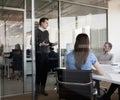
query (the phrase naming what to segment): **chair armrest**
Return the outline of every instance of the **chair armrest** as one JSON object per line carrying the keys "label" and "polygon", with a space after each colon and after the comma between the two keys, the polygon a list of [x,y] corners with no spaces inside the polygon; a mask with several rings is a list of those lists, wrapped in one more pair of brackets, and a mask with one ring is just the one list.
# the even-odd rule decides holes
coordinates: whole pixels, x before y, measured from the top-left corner
{"label": "chair armrest", "polygon": [[79,85],[84,86],[92,84],[92,81],[91,81],[87,83],[77,83],[73,82],[75,83],[71,82],[64,82],[57,80],[58,83],[68,85]]}

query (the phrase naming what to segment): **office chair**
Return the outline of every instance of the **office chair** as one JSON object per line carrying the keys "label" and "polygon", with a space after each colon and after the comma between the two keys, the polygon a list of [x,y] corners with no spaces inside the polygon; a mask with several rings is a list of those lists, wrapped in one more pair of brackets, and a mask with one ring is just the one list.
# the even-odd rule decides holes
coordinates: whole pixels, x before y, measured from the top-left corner
{"label": "office chair", "polygon": [[53,72],[55,72],[55,70],[59,65],[59,57],[58,53],[54,51],[54,48],[50,48],[49,56],[48,61],[49,59],[49,70]]}
{"label": "office chair", "polygon": [[93,90],[92,74],[92,71],[90,70],[74,70],[62,69],[58,69],[56,70],[57,74],[57,92],[59,95],[59,99],[63,99],[62,98],[70,100],[95,100],[97,94],[94,91],[93,93],[94,88]]}

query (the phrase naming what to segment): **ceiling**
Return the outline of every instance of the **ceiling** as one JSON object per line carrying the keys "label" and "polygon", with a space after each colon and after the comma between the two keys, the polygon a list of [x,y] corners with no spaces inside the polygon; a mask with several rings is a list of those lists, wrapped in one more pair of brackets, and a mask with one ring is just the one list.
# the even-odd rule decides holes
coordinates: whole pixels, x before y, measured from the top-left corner
{"label": "ceiling", "polygon": [[[49,16],[51,18],[57,17],[58,5],[57,1],[59,0],[35,0],[35,17],[38,18],[42,17],[43,16]],[[77,4],[87,4],[88,6],[90,5],[91,7],[91,5],[100,7],[104,7],[107,8],[108,6],[108,1],[110,0],[62,0],[60,1],[72,2],[68,4],[68,3],[63,2],[61,3],[61,7],[62,11],[66,9],[69,10],[65,12],[73,12],[75,9],[80,11],[80,9],[76,9],[75,4],[71,3],[74,2]],[[1,8],[0,9],[4,11],[4,13],[2,13],[3,15],[7,13],[7,12],[10,13],[6,10],[4,10],[4,7],[10,7],[15,8],[24,9],[24,0],[12,0],[12,3],[11,0],[0,0],[0,4]],[[31,4],[30,0],[26,0],[26,5],[27,3],[26,7],[27,17],[30,18],[31,16]],[[77,12],[76,10],[74,14]],[[67,16],[66,13],[65,15]],[[10,16],[12,16],[11,14]],[[83,15],[83,12],[82,13]],[[16,16],[16,13],[15,14]]]}
{"label": "ceiling", "polygon": [[[89,6],[94,6],[107,8],[108,6],[108,1],[110,0],[60,0],[62,1],[66,1],[61,3],[62,16],[71,16],[73,15],[75,16],[76,14],[81,15],[86,15],[86,13],[85,13],[86,11],[80,11],[81,7],[80,9],[80,5],[78,5],[79,7],[76,6],[76,4],[88,5]],[[57,17],[58,13],[58,2],[55,2],[59,0],[35,0],[35,17],[38,18],[45,16],[49,16],[51,18]],[[30,12],[30,4],[27,8],[27,12]],[[28,16],[32,14],[30,13],[27,14]],[[88,9],[87,10],[87,12],[89,12]],[[79,14],[77,13],[80,12]],[[90,11],[90,8],[89,9]],[[68,15],[67,14],[68,12]]]}
{"label": "ceiling", "polygon": [[[2,20],[6,21],[7,23],[7,27],[11,30],[11,33],[19,33],[20,29],[22,29],[23,28],[21,24],[23,24],[22,22],[24,18],[23,12],[24,8],[24,0],[12,0],[12,3],[11,0],[0,0],[0,20]],[[90,11],[92,14],[101,13],[102,13],[101,9],[93,9],[91,6],[95,7],[96,5],[98,8],[101,7],[107,8],[108,6],[108,1],[110,0],[64,0],[65,2],[62,0],[61,1],[61,12],[62,16],[73,16],[87,15]],[[46,16],[50,18],[57,18],[58,16],[58,0],[35,0],[35,17],[38,18],[45,16]],[[27,18],[31,18],[31,4],[30,0],[26,0],[26,14]],[[0,28],[2,27],[3,23],[1,24],[0,22]],[[89,5],[89,9],[85,9],[88,7]],[[19,11],[15,11],[16,8]],[[17,32],[15,32],[15,28],[16,30],[17,28]],[[83,5],[88,5],[86,6],[81,6]],[[81,4],[82,2],[82,5],[78,5]],[[11,22],[12,20],[12,25]],[[12,32],[13,30],[14,32]]]}

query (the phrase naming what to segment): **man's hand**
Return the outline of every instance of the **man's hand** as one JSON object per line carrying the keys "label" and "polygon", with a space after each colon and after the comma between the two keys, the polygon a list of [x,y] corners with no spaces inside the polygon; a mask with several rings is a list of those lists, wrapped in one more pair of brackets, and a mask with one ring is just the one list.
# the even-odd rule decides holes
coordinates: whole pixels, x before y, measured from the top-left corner
{"label": "man's hand", "polygon": [[48,43],[43,42],[38,45],[40,46],[48,46],[50,44]]}
{"label": "man's hand", "polygon": [[53,45],[54,46],[58,44],[58,42],[54,42]]}

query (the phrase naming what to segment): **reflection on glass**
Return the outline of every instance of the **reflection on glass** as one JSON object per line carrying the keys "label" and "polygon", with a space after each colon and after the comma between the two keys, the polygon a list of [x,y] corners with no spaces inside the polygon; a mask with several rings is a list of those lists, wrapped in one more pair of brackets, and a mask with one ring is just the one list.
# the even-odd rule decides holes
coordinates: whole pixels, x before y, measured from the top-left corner
{"label": "reflection on glass", "polygon": [[[23,93],[23,76],[20,76],[22,77],[18,79],[17,77],[17,79],[12,75],[16,72],[18,74],[14,74],[17,75],[19,74],[15,71],[14,72],[15,65],[13,68],[13,64],[14,62],[12,58],[11,56],[10,58],[13,49],[15,49],[15,44],[19,43],[22,49],[23,41],[23,12],[19,11],[4,10],[4,12],[3,14],[1,9],[2,17],[0,20],[1,24],[0,22],[0,44],[1,42],[4,46],[4,51],[3,49],[4,55],[4,65],[2,69],[0,69],[2,73],[1,77],[2,81],[2,83],[5,83],[3,84],[2,85],[2,95],[5,96],[10,95],[19,94]],[[23,67],[22,65],[21,63],[21,67]],[[21,75],[23,72],[22,70]]]}
{"label": "reflection on glass", "polygon": [[[94,51],[97,56],[102,49],[102,47],[105,41],[107,41],[107,37],[106,20],[106,10],[104,9],[94,8],[86,6],[79,5],[63,2],[62,3],[61,20],[61,37],[60,37],[62,41],[60,41],[61,45],[61,48],[65,48],[68,47],[69,44],[74,44],[76,35],[83,32],[84,33],[88,34],[89,37],[91,42],[90,48]],[[69,51],[71,50],[67,50],[65,51]],[[68,37],[69,35],[69,39]],[[72,47],[71,49],[73,49]]]}

